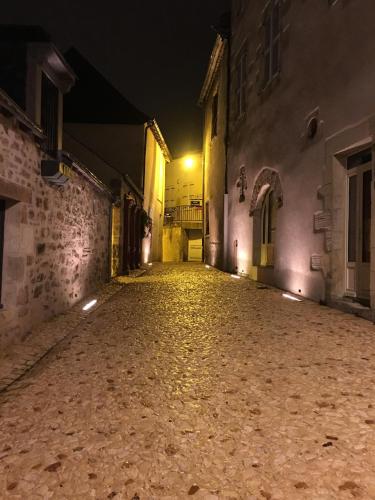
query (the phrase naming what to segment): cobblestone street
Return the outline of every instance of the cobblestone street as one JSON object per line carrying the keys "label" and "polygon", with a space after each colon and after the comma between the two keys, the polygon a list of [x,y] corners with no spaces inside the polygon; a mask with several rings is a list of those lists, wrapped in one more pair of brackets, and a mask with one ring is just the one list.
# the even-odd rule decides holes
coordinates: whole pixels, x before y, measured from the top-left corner
{"label": "cobblestone street", "polygon": [[37,499],[156,499],[160,498],[249,499],[375,499],[375,353],[374,326],[369,322],[308,301],[294,302],[282,298],[281,291],[258,286],[247,279],[236,280],[225,274],[198,264],[155,266],[142,277],[124,280],[124,286],[108,301],[87,315],[87,320],[53,350],[24,377],[0,396],[0,498]]}

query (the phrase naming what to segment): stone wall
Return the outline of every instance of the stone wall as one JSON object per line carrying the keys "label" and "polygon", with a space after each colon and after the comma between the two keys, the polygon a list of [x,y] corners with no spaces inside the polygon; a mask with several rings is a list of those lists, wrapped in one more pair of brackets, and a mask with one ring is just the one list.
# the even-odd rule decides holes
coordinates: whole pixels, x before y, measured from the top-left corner
{"label": "stone wall", "polygon": [[86,177],[76,171],[66,185],[58,187],[47,183],[40,175],[41,152],[32,136],[19,130],[13,119],[0,115],[0,197],[6,198],[6,192],[17,192],[17,185],[25,194],[30,193],[30,202],[6,199],[2,293],[0,315],[0,348],[12,342],[17,342],[40,322],[65,310],[90,293],[109,277],[109,223],[111,202],[109,196]]}

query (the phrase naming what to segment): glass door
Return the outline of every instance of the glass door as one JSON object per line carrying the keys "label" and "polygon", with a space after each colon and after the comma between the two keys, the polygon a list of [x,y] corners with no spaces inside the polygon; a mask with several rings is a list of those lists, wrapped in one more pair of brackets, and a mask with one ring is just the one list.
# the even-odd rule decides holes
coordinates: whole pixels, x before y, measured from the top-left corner
{"label": "glass door", "polygon": [[371,150],[367,150],[348,158],[347,216],[347,275],[346,279],[347,295],[355,297],[360,301],[367,304],[370,296],[370,270],[371,248],[371,209],[372,177]]}

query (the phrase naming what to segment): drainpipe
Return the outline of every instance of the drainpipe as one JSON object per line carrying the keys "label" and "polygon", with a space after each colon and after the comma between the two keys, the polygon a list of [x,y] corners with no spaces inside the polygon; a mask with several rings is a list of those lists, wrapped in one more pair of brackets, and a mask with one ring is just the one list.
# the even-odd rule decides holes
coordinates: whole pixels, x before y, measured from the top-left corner
{"label": "drainpipe", "polygon": [[154,120],[149,120],[146,125],[144,132],[144,145],[143,164],[143,169],[141,182],[141,186],[144,196],[145,180],[146,163],[147,143],[147,133],[150,128],[154,125]]}
{"label": "drainpipe", "polygon": [[[205,205],[206,207],[205,198],[205,142],[203,137],[202,159],[202,184],[203,182],[202,189],[202,261],[205,262],[205,216],[206,210]],[[203,130],[205,130],[205,124],[203,124]],[[204,121],[206,121],[206,117],[204,114]]]}

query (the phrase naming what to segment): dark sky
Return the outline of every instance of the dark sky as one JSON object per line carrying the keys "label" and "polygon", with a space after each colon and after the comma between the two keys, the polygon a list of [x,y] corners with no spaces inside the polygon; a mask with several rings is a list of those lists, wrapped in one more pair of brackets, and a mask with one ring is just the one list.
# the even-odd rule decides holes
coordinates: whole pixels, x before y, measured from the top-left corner
{"label": "dark sky", "polygon": [[64,50],[73,45],[95,66],[135,105],[147,114],[156,118],[173,154],[181,154],[190,149],[198,149],[201,145],[201,111],[196,104],[207,67],[210,54],[215,38],[211,25],[216,24],[221,14],[228,8],[229,0],[137,0],[133,1],[90,0],[14,0],[1,6],[1,24],[40,24],[49,32],[60,49]]}

